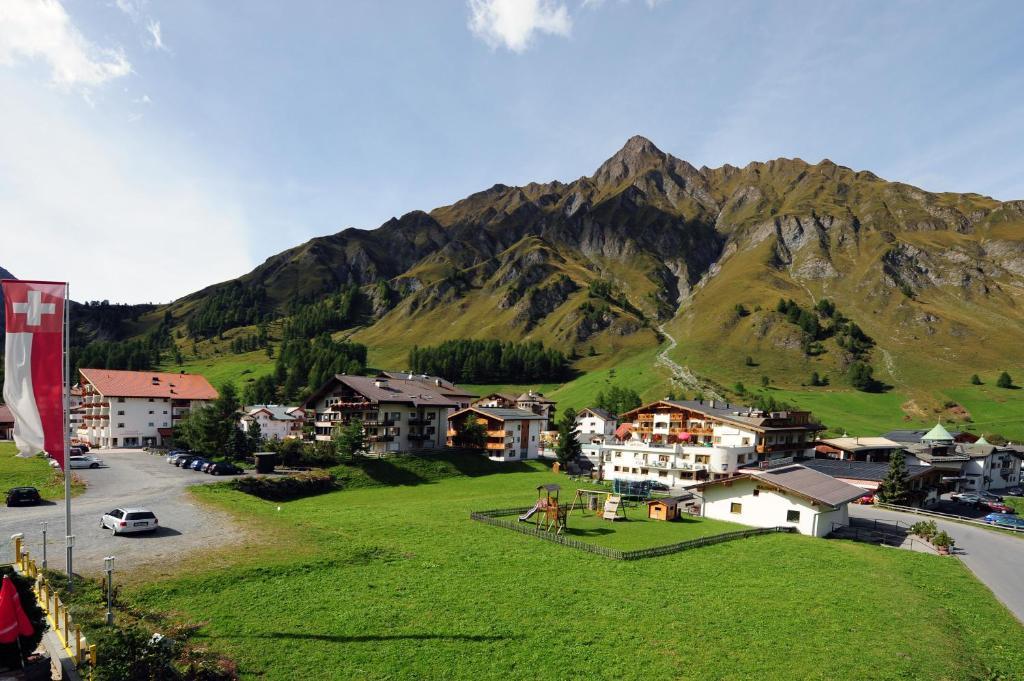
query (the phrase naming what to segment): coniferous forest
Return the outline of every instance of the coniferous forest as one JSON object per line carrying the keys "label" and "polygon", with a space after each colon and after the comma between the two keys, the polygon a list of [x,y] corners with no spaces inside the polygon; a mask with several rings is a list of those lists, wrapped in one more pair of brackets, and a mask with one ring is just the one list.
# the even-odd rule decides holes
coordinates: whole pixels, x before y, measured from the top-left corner
{"label": "coniferous forest", "polygon": [[545,348],[541,342],[505,342],[494,340],[452,340],[433,346],[412,348],[409,355],[410,370],[414,372],[440,376],[456,382],[467,383],[503,383],[550,382],[566,380],[572,376],[568,359],[560,351]]}

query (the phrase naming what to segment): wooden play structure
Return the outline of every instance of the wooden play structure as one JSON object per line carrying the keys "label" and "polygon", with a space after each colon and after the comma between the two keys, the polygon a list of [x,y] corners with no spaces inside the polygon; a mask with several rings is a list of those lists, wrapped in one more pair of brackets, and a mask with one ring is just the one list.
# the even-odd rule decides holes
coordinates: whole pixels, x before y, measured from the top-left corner
{"label": "wooden play structure", "polygon": [[519,521],[526,522],[535,517],[536,528],[548,531],[555,530],[556,534],[560,534],[566,528],[568,508],[559,504],[560,485],[556,484],[543,484],[536,488],[538,494],[536,503],[532,508],[519,517]]}
{"label": "wooden play structure", "polygon": [[570,514],[579,506],[582,515],[586,515],[588,510],[597,513],[599,509],[602,517],[608,520],[626,519],[625,505],[621,496],[607,490],[577,489],[575,497],[568,510]]}
{"label": "wooden play structure", "polygon": [[685,506],[693,505],[694,495],[689,493],[681,495],[654,499],[647,501],[648,513],[648,517],[655,520],[669,521],[678,519],[682,514]]}

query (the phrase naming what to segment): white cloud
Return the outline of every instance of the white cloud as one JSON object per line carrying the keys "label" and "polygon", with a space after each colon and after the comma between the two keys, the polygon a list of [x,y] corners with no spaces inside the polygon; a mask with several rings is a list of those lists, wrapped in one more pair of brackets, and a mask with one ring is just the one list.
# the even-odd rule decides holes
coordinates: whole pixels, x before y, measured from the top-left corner
{"label": "white cloud", "polygon": [[12,66],[20,59],[40,60],[49,65],[52,82],[60,86],[86,89],[131,73],[131,66],[121,49],[99,47],[85,38],[73,24],[65,9],[58,0],[3,0],[0,4],[0,65]]}
{"label": "white cloud", "polygon": [[127,15],[134,18],[139,14],[139,3],[134,0],[115,0],[115,4],[117,8]]}
{"label": "white cloud", "polygon": [[[606,3],[606,0],[582,0],[581,5],[586,8],[596,8],[602,6]],[[644,0],[644,4],[649,8],[654,8],[665,3],[669,0]],[[632,0],[617,0],[622,4],[630,4]]]}
{"label": "white cloud", "polygon": [[529,47],[536,33],[545,33],[567,37],[571,31],[571,18],[565,5],[553,0],[469,0],[470,17],[469,28],[477,36],[493,48],[502,46],[514,52],[521,52]]}
{"label": "white cloud", "polygon": [[162,37],[162,32],[160,23],[156,21],[150,20],[147,24],[146,29],[149,33],[151,37],[151,41],[150,45],[155,49],[164,51],[168,51],[168,49],[163,42]]}
{"label": "white cloud", "polygon": [[219,177],[214,165],[181,144],[182,140],[151,132],[141,123],[130,126],[92,110],[68,106],[62,94],[36,86],[10,72],[0,71],[0,92],[6,93],[0,110],[0,264],[24,278],[71,280],[72,294],[77,300],[102,299],[127,302],[168,301],[190,291],[243,274],[252,267],[242,189]]}

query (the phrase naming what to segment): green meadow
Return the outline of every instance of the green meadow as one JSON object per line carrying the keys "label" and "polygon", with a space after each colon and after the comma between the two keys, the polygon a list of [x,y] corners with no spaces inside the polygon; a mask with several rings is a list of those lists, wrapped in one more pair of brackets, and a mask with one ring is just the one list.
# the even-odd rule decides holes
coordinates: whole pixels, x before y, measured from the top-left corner
{"label": "green meadow", "polygon": [[[448,460],[396,459],[341,473],[349,489],[286,503],[266,502],[218,485],[193,490],[202,501],[231,512],[253,530],[247,547],[193,556],[169,574],[148,582],[139,574],[121,595],[134,607],[164,612],[199,627],[195,642],[235,657],[246,680],[463,678],[470,679],[751,679],[1011,679],[1024,677],[1024,629],[957,560],[854,543],[785,535],[766,535],[636,562],[618,562],[468,519],[470,511],[532,505],[537,484],[561,481],[565,501],[572,484],[536,462],[497,468],[450,454]],[[618,539],[598,534],[587,540],[639,545],[690,536],[703,523],[656,523],[637,520],[606,525]],[[573,516],[568,525],[586,531],[602,528]]]}
{"label": "green meadow", "polygon": [[[64,480],[60,472],[53,469],[43,457],[24,458],[16,456],[16,448],[12,442],[0,442],[0,493],[4,493],[9,489],[20,486],[29,486],[36,487],[43,499],[64,499]],[[72,495],[76,494],[83,490],[85,485],[72,477]]]}

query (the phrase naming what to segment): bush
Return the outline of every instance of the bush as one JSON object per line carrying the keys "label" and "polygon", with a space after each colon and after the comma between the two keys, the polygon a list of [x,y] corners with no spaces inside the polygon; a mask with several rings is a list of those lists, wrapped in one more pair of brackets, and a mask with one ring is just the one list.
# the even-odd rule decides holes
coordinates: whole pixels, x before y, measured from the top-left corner
{"label": "bush", "polygon": [[302,448],[299,458],[300,465],[326,468],[337,465],[341,460],[333,442],[316,441],[318,442],[306,443]]}
{"label": "bush", "polygon": [[337,489],[335,476],[328,471],[312,471],[281,477],[260,477],[248,476],[234,480],[231,484],[237,490],[269,501],[287,501],[332,491]]}
{"label": "bush", "polygon": [[930,542],[937,547],[943,547],[948,548],[952,547],[955,543],[952,537],[944,531],[939,531]]}
{"label": "bush", "polygon": [[972,385],[982,385],[982,382],[978,374],[973,374],[971,377],[970,381]]}
{"label": "bush", "polygon": [[916,535],[926,540],[930,540],[938,534],[938,529],[936,523],[931,520],[926,521],[920,521],[911,526],[910,530],[912,534]]}
{"label": "bush", "polygon": [[1008,389],[1013,387],[1013,381],[1011,376],[1007,372],[1003,371],[999,376],[996,383],[997,387],[1004,388]]}

